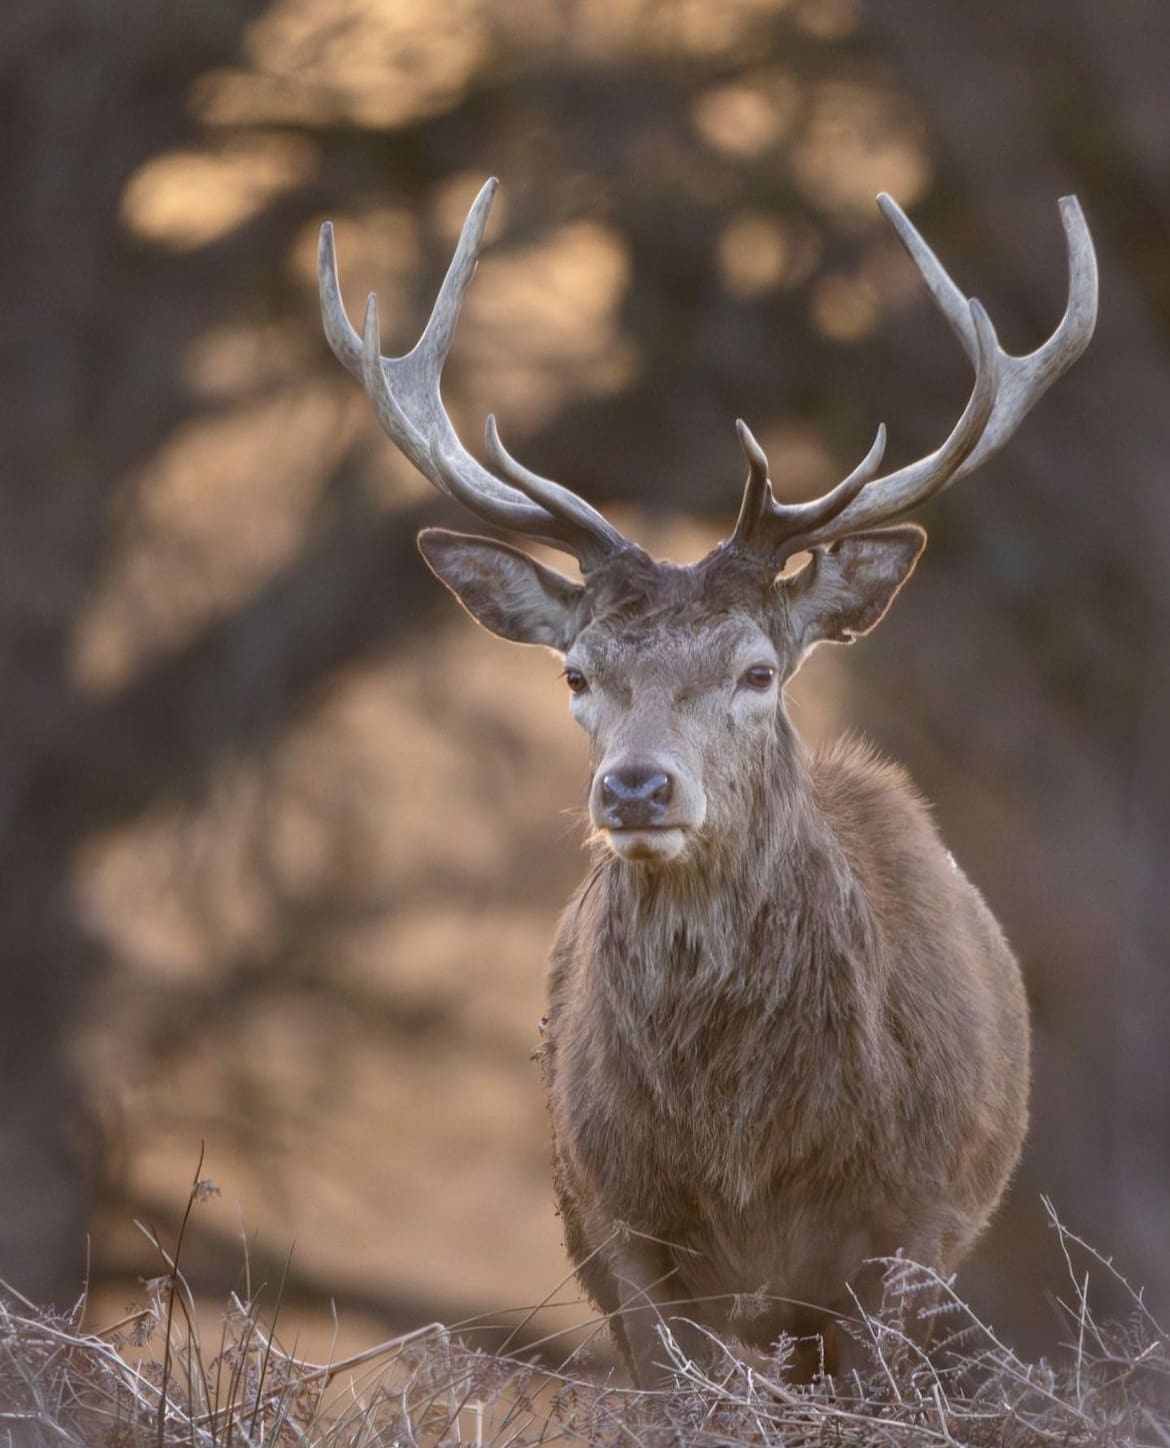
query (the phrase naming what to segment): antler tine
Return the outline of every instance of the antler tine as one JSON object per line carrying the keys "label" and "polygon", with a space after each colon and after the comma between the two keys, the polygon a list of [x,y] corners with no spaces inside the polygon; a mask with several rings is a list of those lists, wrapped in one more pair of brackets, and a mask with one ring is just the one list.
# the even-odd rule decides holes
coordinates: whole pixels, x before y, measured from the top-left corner
{"label": "antler tine", "polygon": [[490,461],[499,473],[522,489],[527,496],[553,514],[571,523],[576,522],[590,533],[608,542],[610,551],[619,551],[627,546],[627,541],[600,512],[572,491],[533,472],[518,462],[505,448],[500,438],[494,414],[488,414],[485,427],[485,442]]}
{"label": "antler tine", "polygon": [[[537,534],[545,541],[552,541],[553,519],[519,492],[495,480],[466,453],[450,425],[436,427],[431,437],[414,433],[409,415],[399,406],[386,378],[387,364],[400,359],[384,359],[380,353],[380,333],[376,295],[368,297],[363,329],[362,380],[384,429],[433,483],[486,521],[516,532]],[[483,485],[480,475],[493,485],[490,493]]]}
{"label": "antler tine", "polygon": [[735,543],[746,546],[757,526],[770,492],[768,461],[766,455],[743,419],[737,419],[736,424],[737,435],[749,469],[739,515],[732,537]]}
{"label": "antler tine", "polygon": [[338,359],[355,378],[362,381],[362,340],[350,323],[341,296],[336,259],[333,223],[327,220],[321,227],[318,248],[318,286],[324,332],[330,347]]}
{"label": "antler tine", "polygon": [[619,532],[568,490],[537,478],[538,491],[530,496],[524,480],[529,475],[516,463],[517,488],[493,476],[463,448],[441,401],[441,374],[452,343],[464,295],[474,275],[497,182],[493,177],[482,187],[469,212],[424,332],[415,347],[402,357],[382,357],[376,298],[370,294],[361,337],[351,326],[341,298],[331,223],[322,226],[319,249],[319,288],[325,334],[338,360],[365,385],[381,424],[396,446],[438,489],[454,497],[486,521],[541,540],[578,558],[583,568],[593,567],[627,544]]}
{"label": "antler tine", "polygon": [[452,444],[445,437],[436,437],[431,445],[431,462],[437,474],[443,479],[445,490],[478,518],[504,530],[526,536],[577,557],[584,572],[603,560],[600,550],[590,549],[571,525],[529,502],[497,497],[488,500],[468,482],[462,462],[465,455],[458,443]]}
{"label": "antler tine", "polygon": [[850,504],[877,473],[886,447],[886,428],[880,423],[869,452],[851,473],[822,498],[802,504],[781,504],[774,499],[770,483],[767,457],[745,423],[738,419],[736,426],[741,446],[750,467],[739,518],[733,536],[736,544],[751,549],[754,536],[765,532],[765,546],[771,551],[787,554],[800,549],[799,539],[832,520]]}
{"label": "antler tine", "polygon": [[[1074,195],[1058,202],[1066,241],[1069,278],[1068,297],[1063,318],[1049,339],[1032,353],[1018,356],[999,350],[1000,389],[993,412],[979,443],[948,481],[947,485],[972,472],[1007,441],[1021,421],[1057,378],[1063,374],[1084,351],[1094,331],[1097,313],[1098,279],[1095,251],[1080,203]],[[957,335],[972,363],[976,362],[977,344],[968,302],[922,237],[891,197],[882,192],[876,200],[919,271],[936,304]]]}
{"label": "antler tine", "polygon": [[[874,476],[884,451],[885,431],[881,426],[868,455],[844,481],[819,500],[799,505],[778,505],[771,499],[769,486],[763,490],[763,511],[756,530],[758,537],[744,548],[778,569],[794,553],[826,543],[850,533],[891,521],[940,491],[977,446],[994,408],[1000,382],[999,351],[993,327],[982,305],[975,300],[969,304],[976,343],[976,377],[963,413],[943,444],[933,452],[895,472],[879,478]],[[744,503],[757,487],[750,477]],[[737,528],[736,541],[744,544]]]}
{"label": "antler tine", "polygon": [[932,453],[888,475],[871,480],[856,499],[831,522],[806,534],[796,546],[806,548],[826,543],[852,532],[893,521],[944,489],[977,448],[992,415],[1000,386],[1000,360],[1002,356],[989,315],[979,302],[973,299],[969,304],[976,340],[976,377],[966,407],[946,441]]}

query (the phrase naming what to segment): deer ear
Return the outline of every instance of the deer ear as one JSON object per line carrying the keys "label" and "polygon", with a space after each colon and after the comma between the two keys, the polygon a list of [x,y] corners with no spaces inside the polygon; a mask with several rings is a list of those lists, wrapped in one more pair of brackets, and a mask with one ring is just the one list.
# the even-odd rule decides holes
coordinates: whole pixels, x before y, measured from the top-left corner
{"label": "deer ear", "polygon": [[787,599],[789,623],[804,650],[821,641],[848,642],[871,631],[886,613],[892,601],[913,570],[926,544],[926,533],[915,524],[848,536],[825,547],[814,548],[809,564],[781,583]]}
{"label": "deer ear", "polygon": [[582,586],[541,564],[516,548],[484,538],[431,527],[418,534],[417,545],[428,566],[479,623],[499,636],[512,641],[544,645],[565,652],[579,631],[580,606],[584,591]]}

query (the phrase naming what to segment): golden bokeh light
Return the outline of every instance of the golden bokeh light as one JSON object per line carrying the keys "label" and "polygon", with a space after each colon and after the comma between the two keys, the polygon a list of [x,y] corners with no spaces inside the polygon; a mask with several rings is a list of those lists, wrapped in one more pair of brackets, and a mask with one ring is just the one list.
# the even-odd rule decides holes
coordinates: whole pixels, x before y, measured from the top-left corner
{"label": "golden bokeh light", "polygon": [[214,618],[228,612],[299,554],[325,479],[344,450],[367,424],[358,398],[336,384],[298,381],[258,401],[247,401],[183,423],[133,480],[133,506],[126,526],[111,544],[105,570],[72,642],[76,683],[84,689],[105,692],[125,685],[150,657],[181,646]]}
{"label": "golden bokeh light", "polygon": [[581,221],[560,226],[536,242],[508,250],[497,248],[485,256],[466,302],[460,328],[458,367],[465,389],[468,439],[479,435],[487,411],[499,411],[505,434],[513,418],[527,431],[539,427],[570,400],[616,392],[630,383],[640,366],[637,351],[621,328],[621,309],[630,281],[630,261],[624,244],[615,231],[597,223]]}
{"label": "golden bokeh light", "polygon": [[728,55],[746,46],[758,26],[786,10],[791,0],[724,0],[716,5],[707,0],[579,0],[566,13],[566,40],[585,56],[598,58],[641,53],[695,57]]}
{"label": "golden bokeh light", "polygon": [[762,155],[776,146],[789,131],[800,102],[799,88],[789,73],[780,71],[765,77],[753,76],[750,80],[717,86],[705,92],[695,101],[692,114],[696,130],[708,145],[729,157],[748,158]]}
{"label": "golden bokeh light", "polygon": [[877,294],[866,276],[835,272],[820,278],[814,286],[810,300],[810,309],[814,325],[830,340],[843,343],[857,342],[872,332],[878,319],[880,308]]}
{"label": "golden bokeh light", "polygon": [[276,0],[250,25],[243,49],[252,66],[222,69],[203,76],[192,90],[190,103],[193,116],[210,125],[323,124],[349,123],[372,129],[387,129],[446,110],[458,101],[485,52],[484,5],[477,0],[445,0],[441,6],[426,0],[399,0],[374,5],[365,0],[333,0],[326,6],[314,0]]}
{"label": "golden bokeh light", "polygon": [[297,320],[267,323],[236,323],[211,326],[196,339],[184,357],[183,377],[194,396],[205,402],[229,402],[242,395],[259,393],[301,377],[313,360],[314,340]]}
{"label": "golden bokeh light", "polygon": [[814,271],[820,256],[820,240],[811,228],[759,212],[745,211],[731,219],[719,236],[717,257],[722,283],[735,297],[747,299],[778,287],[790,288],[801,285]]}
{"label": "golden bokeh light", "polygon": [[810,87],[808,110],[801,132],[792,145],[792,172],[809,204],[844,221],[876,228],[880,220],[873,203],[878,190],[889,191],[904,206],[912,206],[924,189],[931,173],[918,118],[899,92],[880,83],[863,83],[834,79],[819,82]]}
{"label": "golden bokeh light", "polygon": [[302,184],[314,174],[320,161],[317,147],[306,139],[275,135],[236,137],[213,149],[168,151],[146,162],[131,176],[120,202],[120,216],[127,230],[142,240],[175,251],[189,251],[218,240],[251,219],[270,201]]}
{"label": "golden bokeh light", "polygon": [[861,21],[859,0],[796,0],[791,11],[792,20],[798,29],[819,40],[829,42],[842,40],[855,33]]}

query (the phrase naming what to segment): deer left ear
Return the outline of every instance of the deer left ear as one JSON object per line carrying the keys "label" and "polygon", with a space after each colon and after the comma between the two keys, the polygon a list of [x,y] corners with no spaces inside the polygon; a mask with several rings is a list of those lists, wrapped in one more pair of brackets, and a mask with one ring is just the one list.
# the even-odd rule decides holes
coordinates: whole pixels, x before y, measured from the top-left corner
{"label": "deer left ear", "polygon": [[911,574],[926,544],[926,532],[913,524],[847,536],[829,545],[814,549],[809,563],[792,577],[779,581],[787,600],[789,623],[804,650],[822,641],[848,642],[871,631],[887,612],[895,596]]}

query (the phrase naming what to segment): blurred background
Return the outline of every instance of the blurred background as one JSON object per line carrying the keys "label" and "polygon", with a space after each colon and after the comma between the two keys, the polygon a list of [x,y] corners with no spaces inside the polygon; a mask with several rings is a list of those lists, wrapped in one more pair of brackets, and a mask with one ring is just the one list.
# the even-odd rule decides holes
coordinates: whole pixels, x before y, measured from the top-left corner
{"label": "blurred background", "polygon": [[872,202],[893,192],[1016,352],[1036,346],[1060,318],[1067,283],[1057,197],[1080,194],[1101,256],[1103,313],[1092,348],[987,469],[924,509],[932,545],[890,619],[860,649],[822,649],[796,689],[797,720],[810,738],[858,729],[906,764],[1023,958],[1036,1029],[1034,1125],[1009,1201],[962,1276],[973,1301],[1024,1347],[1051,1343],[1063,1270],[1040,1195],[1165,1308],[1170,1297],[1170,900],[1170,477],[1170,94],[1170,8],[1151,0],[931,0],[167,0],[8,0],[0,14],[0,459],[0,1274],[36,1298],[72,1304],[89,1269],[92,1323],[118,1316],[159,1266],[135,1218],[173,1239],[200,1151],[223,1195],[195,1212],[183,1258],[198,1288],[213,1295],[236,1283],[246,1237],[254,1278],[277,1278],[295,1240],[284,1300],[309,1340],[335,1300],[347,1341],[542,1299],[565,1274],[533,1048],[557,911],[580,875],[585,759],[552,657],[480,633],[425,574],[412,540],[423,523],[466,524],[395,452],[321,337],[313,277],[317,229],[332,216],[350,311],[376,286],[388,352],[414,341],[477,186],[491,173],[503,183],[447,376],[449,407],[473,448],[489,408],[524,461],[579,490],[660,555],[695,559],[733,524],[744,474],[731,423],[748,418],[787,497],[811,496],[852,467],[884,417],[895,463],[930,449],[949,431],[969,388],[967,365]]}

